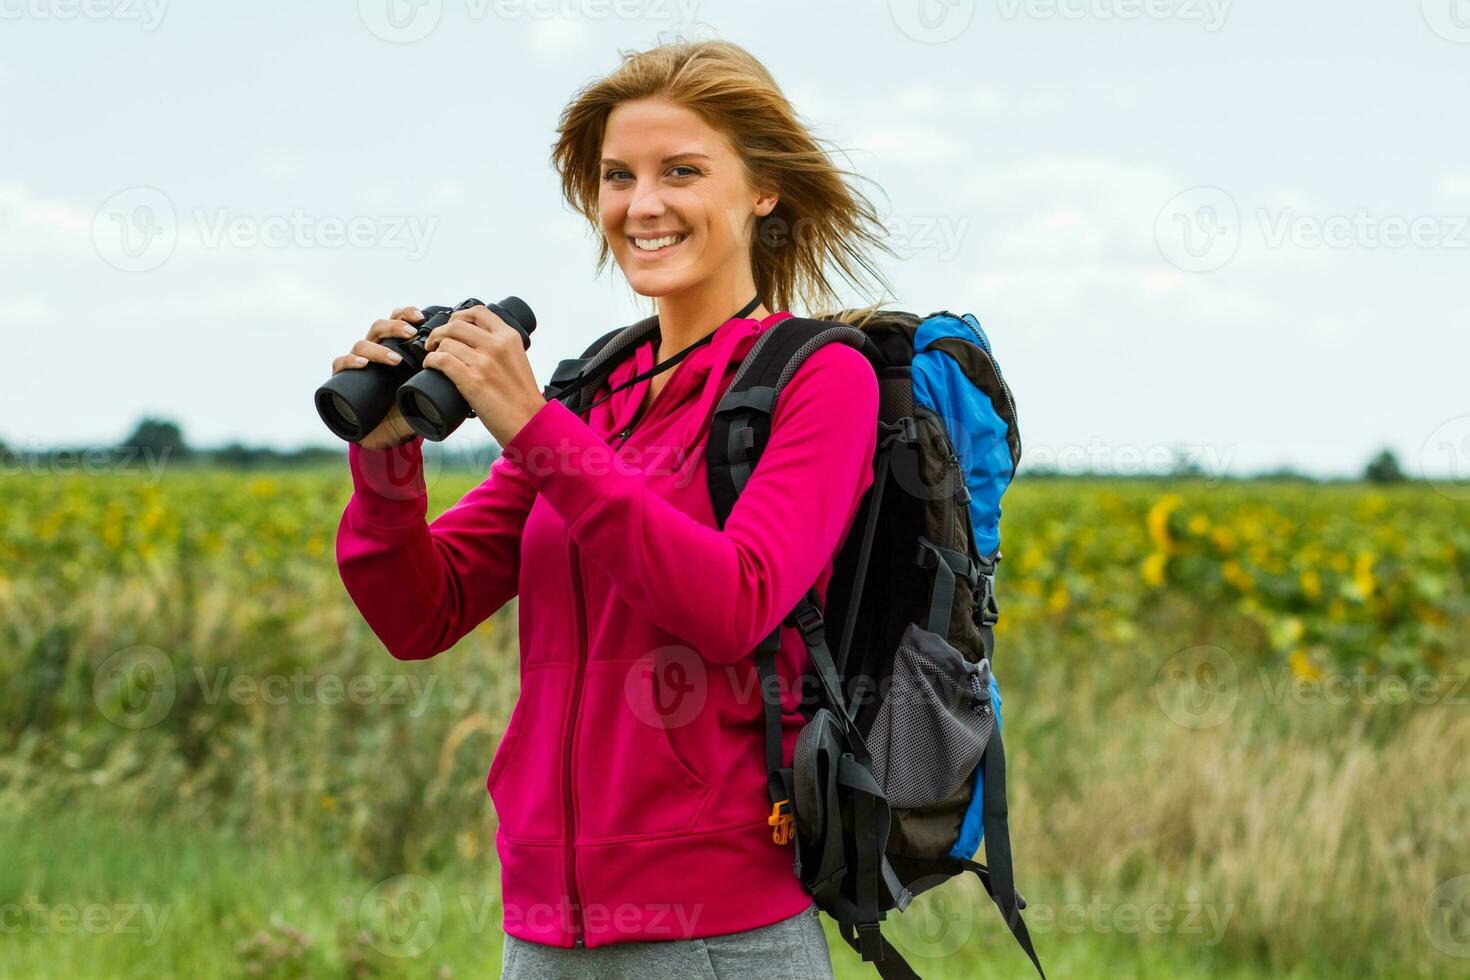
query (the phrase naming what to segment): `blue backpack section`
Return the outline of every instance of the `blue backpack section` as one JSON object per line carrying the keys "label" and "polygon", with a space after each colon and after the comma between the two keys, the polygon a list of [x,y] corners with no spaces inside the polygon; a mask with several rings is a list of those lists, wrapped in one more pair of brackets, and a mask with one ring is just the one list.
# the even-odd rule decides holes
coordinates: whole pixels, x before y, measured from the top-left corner
{"label": "blue backpack section", "polygon": [[971,314],[959,317],[940,313],[923,321],[916,332],[911,370],[915,404],[932,409],[944,424],[962,464],[964,474],[971,496],[969,507],[978,555],[989,558],[1000,546],[1001,499],[1014,474],[1007,438],[1008,424],[995,409],[988,395],[971,382],[955,360],[942,351],[929,348],[936,340],[956,338],[979,344],[994,359],[987,336]]}
{"label": "blue backpack section", "polygon": [[[943,338],[957,338],[981,345],[1001,372],[988,340],[977,320],[970,313],[960,317],[945,313],[930,316],[921,323],[915,335],[911,370],[915,405],[931,409],[945,426],[960,461],[970,496],[969,508],[977,555],[993,559],[1000,546],[1001,499],[1015,474],[1007,438],[1008,424],[996,410],[988,394],[973,384],[952,356],[930,346]],[[976,769],[973,797],[962,821],[957,841],[949,853],[955,858],[970,859],[976,854],[983,838],[984,763]],[[1001,697],[992,669],[990,687],[997,731],[1001,724]]]}
{"label": "blue backpack section", "polygon": [[[983,824],[984,771],[983,764],[976,769],[974,794],[970,804],[962,820],[960,831],[956,843],[949,852],[950,856],[962,859],[971,859],[976,854],[983,838],[984,829]],[[1001,727],[1001,699],[993,671],[990,676],[990,692],[995,714],[995,727],[998,732]]]}

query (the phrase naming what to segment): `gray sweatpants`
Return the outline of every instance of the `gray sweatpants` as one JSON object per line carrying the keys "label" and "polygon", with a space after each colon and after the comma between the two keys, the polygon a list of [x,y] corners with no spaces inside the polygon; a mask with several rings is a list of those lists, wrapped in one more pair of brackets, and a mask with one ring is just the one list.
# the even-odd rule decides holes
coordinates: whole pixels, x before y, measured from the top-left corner
{"label": "gray sweatpants", "polygon": [[530,942],[505,935],[501,980],[725,980],[755,977],[765,980],[830,980],[833,976],[829,953],[816,905],[787,919],[746,931],[692,939],[621,943],[590,949],[565,948]]}

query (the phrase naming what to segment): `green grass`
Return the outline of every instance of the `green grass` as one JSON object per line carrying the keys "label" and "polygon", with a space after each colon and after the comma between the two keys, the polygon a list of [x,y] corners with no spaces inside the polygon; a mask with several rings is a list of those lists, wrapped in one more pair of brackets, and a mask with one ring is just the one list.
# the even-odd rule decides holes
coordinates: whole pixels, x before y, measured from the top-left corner
{"label": "green grass", "polygon": [[[0,838],[10,843],[0,858],[0,892],[25,910],[24,924],[12,912],[0,950],[0,976],[64,980],[88,978],[385,977],[477,977],[498,975],[502,942],[496,883],[446,874],[418,876],[413,894],[437,897],[439,914],[399,931],[373,914],[383,883],[355,873],[343,854],[272,840],[253,845],[230,833],[164,822],[147,825],[121,823],[81,806],[46,816],[10,814],[0,822]],[[1267,975],[1223,960],[1218,951],[1129,932],[1069,931],[1038,931],[1048,970],[1054,977],[1252,977]],[[887,929],[921,975],[930,979],[1023,976],[1029,967],[1010,942],[993,910],[977,906],[961,914],[932,915],[933,898],[924,898],[918,916],[931,915],[930,924]],[[834,966],[840,978],[875,977],[826,922]],[[951,933],[934,938],[934,920],[946,920]],[[1308,978],[1330,974],[1298,971],[1270,975]]]}

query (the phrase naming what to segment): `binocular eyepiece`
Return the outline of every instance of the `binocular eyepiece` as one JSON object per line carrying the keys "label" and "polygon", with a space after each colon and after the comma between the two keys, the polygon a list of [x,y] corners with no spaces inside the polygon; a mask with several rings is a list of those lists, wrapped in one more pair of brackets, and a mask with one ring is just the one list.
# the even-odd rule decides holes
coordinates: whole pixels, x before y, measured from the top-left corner
{"label": "binocular eyepiece", "polygon": [[453,307],[431,306],[420,309],[425,318],[413,338],[386,338],[380,342],[403,358],[396,366],[372,361],[362,368],[340,371],[317,389],[314,400],[321,419],[334,434],[347,441],[358,442],[379,425],[395,404],[414,431],[433,441],[442,441],[471,415],[469,405],[450,379],[437,369],[422,367],[428,333],[448,320],[454,312],[483,305],[519,332],[527,349],[537,320],[529,305],[511,295],[498,303],[485,303],[472,297]]}

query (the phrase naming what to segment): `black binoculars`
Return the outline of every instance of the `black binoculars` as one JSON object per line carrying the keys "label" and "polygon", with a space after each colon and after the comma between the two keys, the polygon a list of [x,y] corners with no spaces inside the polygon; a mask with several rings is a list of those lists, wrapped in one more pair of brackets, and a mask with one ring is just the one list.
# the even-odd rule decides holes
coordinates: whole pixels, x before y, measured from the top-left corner
{"label": "black binoculars", "polygon": [[467,402],[451,380],[437,369],[422,367],[429,332],[448,321],[454,312],[483,305],[519,332],[527,349],[537,320],[529,305],[512,295],[497,303],[488,304],[472,297],[454,307],[430,306],[421,309],[424,318],[413,338],[386,338],[379,342],[399,354],[402,360],[393,366],[371,360],[364,368],[340,371],[317,389],[314,400],[321,419],[334,434],[347,441],[357,442],[375,429],[395,404],[414,431],[433,441],[442,441],[472,414]]}

